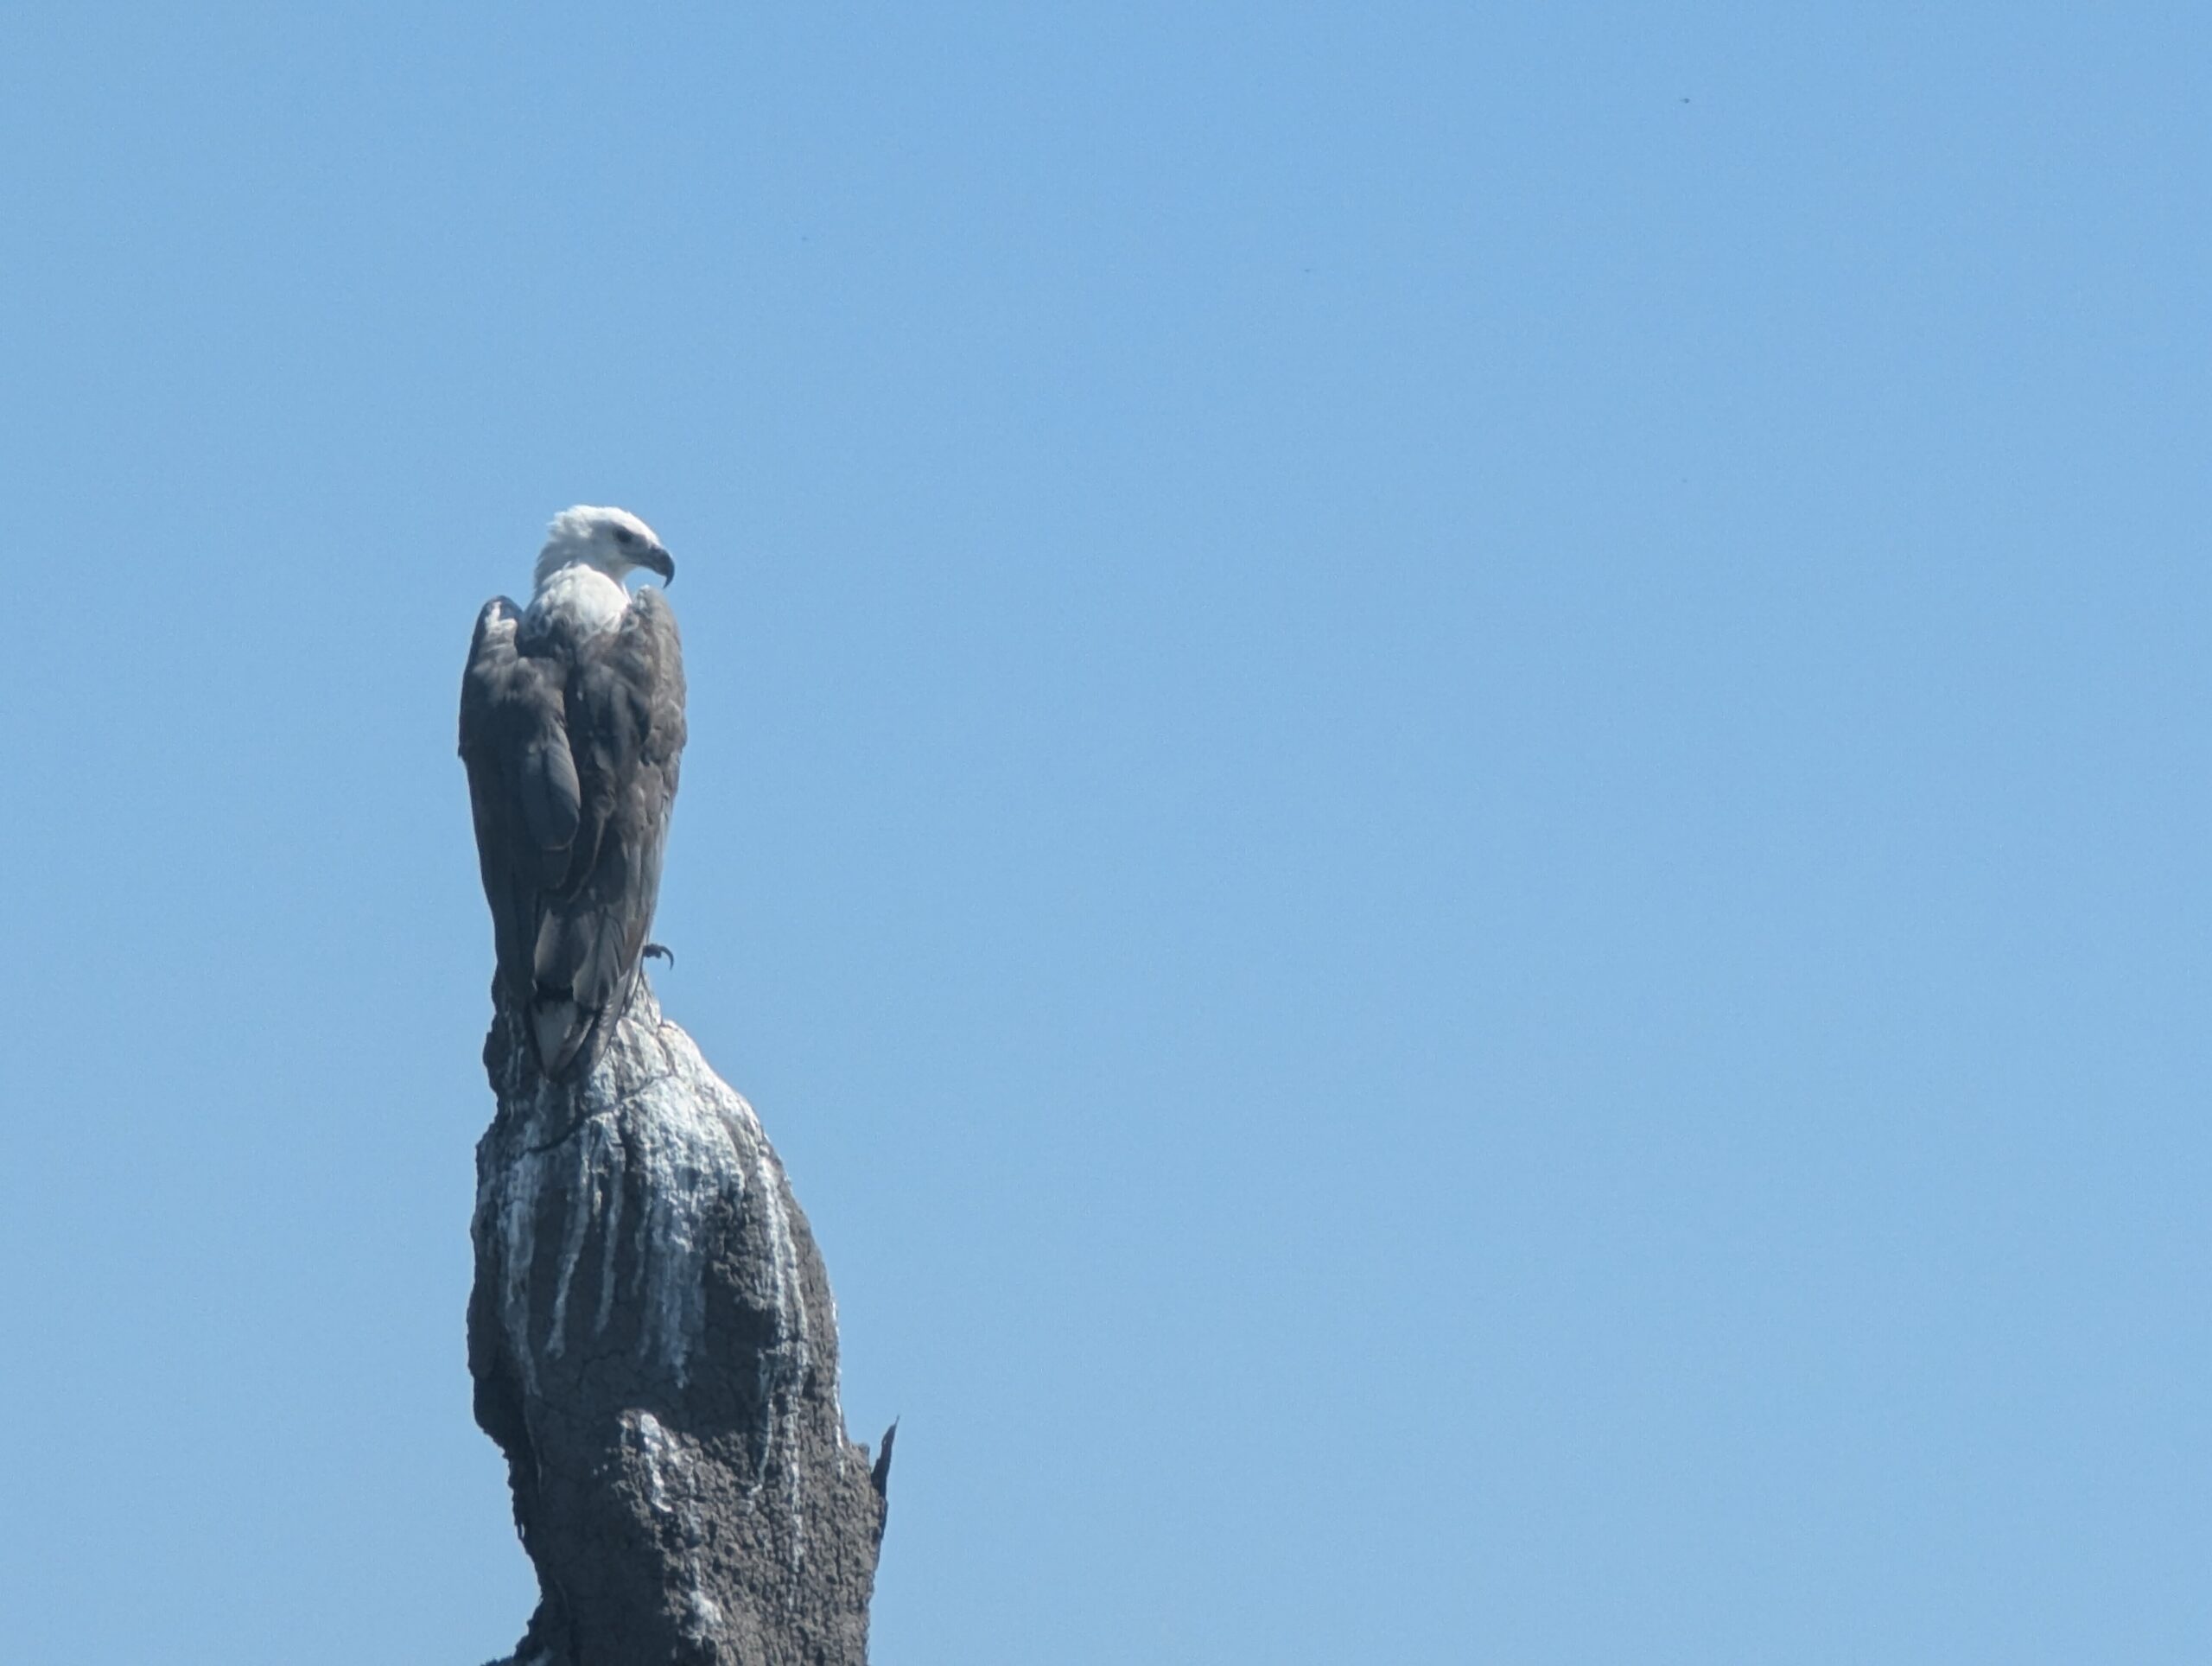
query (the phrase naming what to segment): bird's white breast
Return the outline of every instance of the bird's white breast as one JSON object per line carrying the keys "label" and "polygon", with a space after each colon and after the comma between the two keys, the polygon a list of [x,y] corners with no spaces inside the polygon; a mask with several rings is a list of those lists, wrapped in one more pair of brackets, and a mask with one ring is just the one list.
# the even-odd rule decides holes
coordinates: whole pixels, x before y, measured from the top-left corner
{"label": "bird's white breast", "polygon": [[566,632],[580,639],[593,636],[618,624],[629,603],[628,593],[620,582],[593,568],[579,564],[563,568],[550,575],[537,589],[528,609],[531,622],[538,627]]}

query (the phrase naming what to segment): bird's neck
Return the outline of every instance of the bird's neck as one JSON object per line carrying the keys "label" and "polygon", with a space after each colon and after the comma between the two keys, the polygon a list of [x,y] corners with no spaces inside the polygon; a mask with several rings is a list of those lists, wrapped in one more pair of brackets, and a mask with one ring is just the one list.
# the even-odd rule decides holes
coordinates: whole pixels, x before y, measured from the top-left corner
{"label": "bird's neck", "polygon": [[528,613],[542,628],[569,631],[579,637],[594,635],[618,624],[630,601],[626,590],[619,582],[593,566],[578,561],[555,569],[539,581]]}

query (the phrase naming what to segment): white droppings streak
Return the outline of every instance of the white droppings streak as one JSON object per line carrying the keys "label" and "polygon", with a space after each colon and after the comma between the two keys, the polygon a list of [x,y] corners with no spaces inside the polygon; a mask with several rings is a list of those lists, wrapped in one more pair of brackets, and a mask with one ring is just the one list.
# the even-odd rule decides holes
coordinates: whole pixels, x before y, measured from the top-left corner
{"label": "white droppings streak", "polygon": [[609,1173],[607,1178],[607,1220],[602,1239],[599,1296],[593,1327],[594,1336],[603,1334],[611,1319],[615,1288],[616,1264],[615,1251],[620,1240],[626,1163],[624,1146],[616,1141],[608,1150]]}
{"label": "white droppings streak", "polygon": [[544,1348],[549,1357],[560,1355],[566,1345],[567,1307],[577,1264],[582,1254],[587,1231],[602,1209],[606,1165],[601,1148],[609,1148],[619,1156],[620,1141],[612,1138],[602,1119],[594,1119],[581,1129],[573,1141],[575,1169],[567,1188],[567,1209],[552,1312]]}
{"label": "white droppings streak", "polygon": [[639,1410],[624,1414],[624,1446],[633,1452],[645,1478],[647,1502],[654,1513],[671,1521],[682,1544],[683,1597],[686,1634],[695,1642],[720,1637],[725,1625],[721,1609],[708,1593],[702,1549],[706,1541],[696,1487],[692,1447],[683,1436],[665,1428],[651,1412]]}
{"label": "white droppings streak", "polygon": [[631,1426],[638,1437],[647,1476],[649,1502],[656,1513],[669,1514],[671,1510],[663,1465],[682,1462],[681,1454],[676,1451],[671,1438],[658,1420],[650,1412],[638,1411]]}
{"label": "white droppings streak", "polygon": [[508,1346],[519,1365],[525,1389],[533,1395],[538,1391],[534,1351],[528,1335],[529,1273],[535,1250],[535,1220],[540,1182],[539,1165],[527,1159],[512,1166],[505,1187],[497,1199],[497,1219],[503,1258],[501,1319]]}

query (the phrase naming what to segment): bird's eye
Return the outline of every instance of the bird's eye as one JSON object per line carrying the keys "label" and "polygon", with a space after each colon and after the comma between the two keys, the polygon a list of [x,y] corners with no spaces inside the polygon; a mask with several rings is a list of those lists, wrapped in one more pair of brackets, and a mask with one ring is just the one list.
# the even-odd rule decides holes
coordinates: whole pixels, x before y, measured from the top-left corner
{"label": "bird's eye", "polygon": [[637,541],[635,533],[627,527],[617,526],[613,532],[617,543],[625,546],[634,544]]}

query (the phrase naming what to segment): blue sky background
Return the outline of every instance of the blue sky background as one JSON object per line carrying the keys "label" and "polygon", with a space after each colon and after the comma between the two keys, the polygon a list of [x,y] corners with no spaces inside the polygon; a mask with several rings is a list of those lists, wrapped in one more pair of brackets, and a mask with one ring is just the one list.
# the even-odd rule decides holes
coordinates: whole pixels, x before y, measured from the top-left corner
{"label": "blue sky background", "polygon": [[680,955],[662,998],[767,1122],[829,1257],[856,1435],[905,1418],[874,1625],[884,1663],[2199,1662],[2212,1656],[2208,1191],[2208,386],[2212,26],[2197,7],[1315,6],[457,8],[18,6],[0,24],[0,459],[16,605],[6,650],[0,1290],[0,1603],[10,1660],[86,1664],[480,1662],[512,1644],[533,1599],[494,1449],[470,1422],[462,1330],[490,944],[452,728],[461,656],[480,602],[524,586],[544,520],[579,499],[638,509],[677,553],[693,727],[658,933]]}

